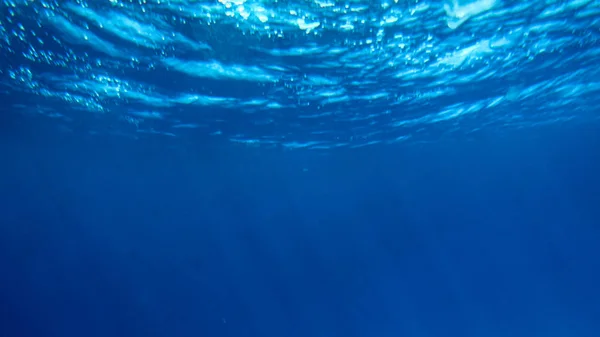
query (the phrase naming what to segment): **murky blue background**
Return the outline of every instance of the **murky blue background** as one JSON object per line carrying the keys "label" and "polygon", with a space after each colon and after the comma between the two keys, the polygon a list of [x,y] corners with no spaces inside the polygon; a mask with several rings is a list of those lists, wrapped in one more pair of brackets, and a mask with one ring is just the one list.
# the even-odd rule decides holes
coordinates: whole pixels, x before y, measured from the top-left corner
{"label": "murky blue background", "polygon": [[5,0],[0,3],[0,337],[59,336],[371,337],[436,336],[597,337],[600,333],[600,90],[600,1],[589,0],[555,1],[450,0],[446,1],[256,1],[252,0],[44,1]]}
{"label": "murky blue background", "polygon": [[530,133],[519,132],[506,137],[410,147],[398,146],[381,149],[340,151],[323,157],[313,153],[206,146],[183,152],[158,144],[64,137],[47,141],[49,134],[7,137],[3,132],[0,207],[2,223],[0,241],[2,336],[304,336],[308,335],[459,336],[597,336],[600,316],[600,226],[599,132],[598,128],[547,128]]}

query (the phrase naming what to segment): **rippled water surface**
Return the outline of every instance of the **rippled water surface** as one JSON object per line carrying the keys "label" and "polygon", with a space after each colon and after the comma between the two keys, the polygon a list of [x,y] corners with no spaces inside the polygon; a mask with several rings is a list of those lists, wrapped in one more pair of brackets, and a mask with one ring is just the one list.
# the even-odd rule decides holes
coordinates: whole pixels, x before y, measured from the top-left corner
{"label": "rippled water surface", "polygon": [[578,120],[585,122],[596,119],[600,98],[600,0],[544,1],[459,0],[441,1],[355,1],[311,0],[282,1],[226,0],[214,1],[168,0],[127,1],[117,0],[63,1],[4,0],[0,4],[0,90],[6,109],[53,120],[63,131],[76,130],[94,134],[111,134],[129,137],[173,137],[182,139],[202,135],[239,143],[296,148],[358,147],[372,144],[435,139],[448,134],[467,134],[482,130],[531,127],[541,124]]}

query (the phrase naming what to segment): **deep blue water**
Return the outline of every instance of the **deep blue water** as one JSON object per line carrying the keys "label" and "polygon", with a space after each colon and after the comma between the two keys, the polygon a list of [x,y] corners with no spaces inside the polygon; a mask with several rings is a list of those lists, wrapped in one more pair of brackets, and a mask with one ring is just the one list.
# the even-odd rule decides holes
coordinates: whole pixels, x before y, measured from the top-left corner
{"label": "deep blue water", "polygon": [[600,329],[600,0],[408,0],[404,1],[260,0],[43,0],[0,0],[0,337],[599,337]]}
{"label": "deep blue water", "polygon": [[178,146],[176,150],[162,142],[135,142],[64,135],[51,140],[41,128],[4,119],[18,134],[2,133],[0,181],[0,336],[523,336],[597,336],[600,329],[600,193],[599,126],[575,125],[543,128],[469,140],[319,153],[239,148],[224,145]]}

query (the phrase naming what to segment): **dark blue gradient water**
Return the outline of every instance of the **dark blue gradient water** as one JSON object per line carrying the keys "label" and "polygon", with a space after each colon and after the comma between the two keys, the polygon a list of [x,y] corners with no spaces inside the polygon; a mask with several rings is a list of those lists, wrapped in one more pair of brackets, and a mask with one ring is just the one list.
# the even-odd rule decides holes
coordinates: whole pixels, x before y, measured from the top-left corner
{"label": "dark blue gradient water", "polygon": [[595,0],[545,1],[482,0],[408,1],[119,0],[103,1],[57,0],[0,0],[0,337],[566,337],[600,337],[600,81],[600,2]]}
{"label": "dark blue gradient water", "polygon": [[597,336],[600,316],[600,252],[599,135],[597,127],[560,127],[466,141],[343,151],[327,154],[209,146],[174,149],[163,144],[65,136],[49,140],[45,132],[12,124],[21,134],[2,137],[0,181],[0,300],[1,336],[396,336]]}

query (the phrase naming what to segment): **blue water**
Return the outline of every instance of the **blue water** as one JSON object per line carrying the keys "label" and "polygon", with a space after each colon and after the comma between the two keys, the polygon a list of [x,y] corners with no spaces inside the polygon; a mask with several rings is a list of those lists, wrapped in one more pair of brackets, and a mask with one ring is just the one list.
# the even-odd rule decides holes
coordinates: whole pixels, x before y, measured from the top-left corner
{"label": "blue water", "polygon": [[44,1],[2,0],[0,12],[0,337],[161,336],[268,337],[428,337],[435,336],[596,337],[600,335],[600,68],[600,0],[552,1],[449,0],[445,1],[258,1],[252,0]]}

